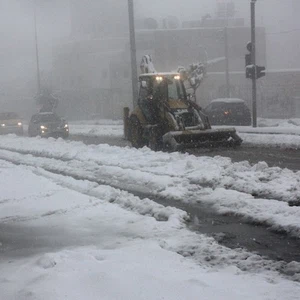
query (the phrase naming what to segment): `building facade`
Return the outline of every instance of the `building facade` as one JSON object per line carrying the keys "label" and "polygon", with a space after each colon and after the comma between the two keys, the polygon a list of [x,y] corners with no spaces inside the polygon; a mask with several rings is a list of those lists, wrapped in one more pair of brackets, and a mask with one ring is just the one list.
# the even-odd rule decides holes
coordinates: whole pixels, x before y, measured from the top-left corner
{"label": "building facade", "polygon": [[[115,0],[105,4],[90,0],[75,0],[71,2],[72,22],[72,33],[69,39],[54,50],[53,75],[54,86],[64,100],[60,105],[64,113],[72,118],[89,118],[93,116],[104,118],[122,118],[123,106],[132,106],[130,56],[129,49],[127,9],[127,1]],[[189,64],[225,56],[225,36],[224,25],[227,25],[228,54],[230,77],[230,88],[232,96],[240,96],[251,105],[251,81],[245,79],[245,62],[244,57],[247,51],[245,46],[250,39],[250,29],[247,23],[233,15],[230,19],[226,18],[226,24],[224,24],[224,18],[209,18],[188,22],[180,23],[171,28],[163,22],[157,22],[156,29],[150,29],[142,25],[153,24],[148,22],[136,22],[141,25],[136,29],[137,65],[144,54],[151,54],[157,71],[171,71],[176,70],[178,66],[189,66]],[[204,106],[213,98],[224,96],[225,87],[225,62],[221,61],[211,67],[208,71],[208,76],[197,92],[200,104]],[[278,90],[284,81],[280,76],[267,76],[258,82],[266,87],[260,95],[259,101],[271,97]],[[267,66],[267,35],[264,27],[257,27],[257,64]],[[296,84],[298,76],[294,74]],[[261,105],[267,105],[265,100]],[[289,97],[296,97],[295,93]],[[263,108],[260,112],[267,111]],[[290,112],[294,111],[287,107]]]}

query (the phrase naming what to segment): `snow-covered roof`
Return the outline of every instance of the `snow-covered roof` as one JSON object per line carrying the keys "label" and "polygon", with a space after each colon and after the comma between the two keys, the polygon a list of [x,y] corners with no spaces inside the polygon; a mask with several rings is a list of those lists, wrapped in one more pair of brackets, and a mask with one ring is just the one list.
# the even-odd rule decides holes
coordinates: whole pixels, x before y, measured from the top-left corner
{"label": "snow-covered roof", "polygon": [[53,115],[56,113],[52,112],[39,112],[38,115]]}
{"label": "snow-covered roof", "polygon": [[212,103],[245,103],[245,101],[241,99],[237,98],[217,98],[219,99],[215,99],[210,102]]}
{"label": "snow-covered roof", "polygon": [[158,72],[154,73],[148,73],[140,74],[140,77],[149,76],[174,76],[181,75],[177,72]]}

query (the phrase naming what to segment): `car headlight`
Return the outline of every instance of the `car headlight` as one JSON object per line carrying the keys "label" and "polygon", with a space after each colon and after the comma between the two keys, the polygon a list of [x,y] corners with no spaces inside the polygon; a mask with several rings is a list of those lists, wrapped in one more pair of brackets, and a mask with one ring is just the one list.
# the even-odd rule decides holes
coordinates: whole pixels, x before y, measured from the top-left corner
{"label": "car headlight", "polygon": [[22,123],[20,122],[19,121],[17,125],[19,126],[22,126]]}
{"label": "car headlight", "polygon": [[2,125],[1,123],[1,127],[4,127],[7,126],[3,123]]}
{"label": "car headlight", "polygon": [[40,129],[44,130],[48,128],[47,127],[43,125],[42,126],[41,124]]}

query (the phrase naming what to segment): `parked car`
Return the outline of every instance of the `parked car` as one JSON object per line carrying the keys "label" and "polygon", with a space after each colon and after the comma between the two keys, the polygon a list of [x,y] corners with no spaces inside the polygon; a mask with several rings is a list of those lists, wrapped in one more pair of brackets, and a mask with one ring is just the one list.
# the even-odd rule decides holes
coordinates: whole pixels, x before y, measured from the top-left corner
{"label": "parked car", "polygon": [[33,115],[30,121],[28,129],[28,135],[31,137],[35,136],[48,137],[58,137],[67,138],[69,135],[69,128],[68,124],[65,119],[61,118],[57,114],[53,113],[47,113],[49,112],[45,113],[40,113]]}
{"label": "parked car", "polygon": [[0,134],[6,134],[13,133],[19,135],[23,135],[23,126],[21,118],[16,113],[12,112],[6,112],[4,113],[0,113]]}
{"label": "parked car", "polygon": [[251,125],[251,113],[249,109],[246,105],[244,100],[233,98],[222,98],[218,99],[212,100],[210,104],[204,109],[205,114],[208,116],[210,121],[212,125],[228,125],[247,126]]}

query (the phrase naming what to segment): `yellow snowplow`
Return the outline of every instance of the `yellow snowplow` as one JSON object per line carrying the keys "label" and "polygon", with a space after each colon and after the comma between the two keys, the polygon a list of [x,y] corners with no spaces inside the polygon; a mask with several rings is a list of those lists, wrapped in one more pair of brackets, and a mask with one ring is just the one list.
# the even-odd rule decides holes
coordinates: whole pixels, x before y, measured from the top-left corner
{"label": "yellow snowplow", "polygon": [[125,137],[131,142],[133,147],[139,148],[145,146],[147,146],[153,150],[161,150],[180,151],[188,148],[226,146],[241,146],[242,140],[237,134],[235,128],[217,129],[212,129],[208,118],[196,103],[188,99],[183,81],[181,77],[180,73],[147,73],[139,76],[139,95],[138,104],[130,114],[129,109],[125,109],[124,124]]}

